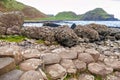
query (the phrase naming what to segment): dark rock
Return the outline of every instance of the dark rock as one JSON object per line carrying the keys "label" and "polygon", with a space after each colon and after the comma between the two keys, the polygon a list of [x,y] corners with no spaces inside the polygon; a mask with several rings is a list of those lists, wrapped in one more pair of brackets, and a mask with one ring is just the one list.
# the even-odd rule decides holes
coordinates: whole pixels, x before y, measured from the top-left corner
{"label": "dark rock", "polygon": [[71,29],[73,29],[77,26],[76,25],[74,22],[71,26]]}
{"label": "dark rock", "polygon": [[99,40],[99,35],[97,31],[86,26],[84,26],[78,25],[74,30],[76,34],[80,37],[85,39],[86,38],[90,39],[88,40],[90,41],[94,41]]}
{"label": "dark rock", "polygon": [[110,36],[111,36],[118,40],[120,39],[120,29],[118,28],[110,28]]}
{"label": "dark rock", "polygon": [[7,35],[20,34],[20,29],[21,29],[24,22],[23,15],[21,12],[17,11],[13,12],[7,12],[0,15],[0,28],[2,32],[0,32],[2,35],[6,35],[7,33]]}
{"label": "dark rock", "polygon": [[56,40],[62,45],[64,46],[71,47],[77,44],[78,44],[78,37],[74,32],[74,31],[67,26],[65,26],[57,28],[55,36]]}
{"label": "dark rock", "polygon": [[23,35],[27,37],[35,39],[39,39],[48,41],[52,42],[55,41],[54,36],[55,33],[54,32],[53,28],[47,27],[24,27],[24,29],[23,27],[21,31],[22,35]]}
{"label": "dark rock", "polygon": [[99,33],[101,41],[102,39],[103,41],[106,37],[106,36],[110,34],[110,31],[108,27],[104,25],[96,24],[92,23],[92,24],[87,25],[88,27],[93,29],[97,31]]}
{"label": "dark rock", "polygon": [[15,60],[12,58],[7,57],[5,58],[0,58],[0,75],[1,75],[14,69],[15,69]]}
{"label": "dark rock", "polygon": [[11,71],[1,76],[0,75],[0,80],[19,80],[19,79],[23,73],[23,71],[19,70],[15,70]]}
{"label": "dark rock", "polygon": [[50,22],[46,22],[42,25],[44,26],[55,27],[61,26],[61,25]]}
{"label": "dark rock", "polygon": [[116,39],[119,40],[120,40],[120,33],[117,33],[115,36]]}
{"label": "dark rock", "polygon": [[110,35],[113,36],[117,34],[118,33],[120,33],[120,29],[118,28],[109,28],[110,30]]}

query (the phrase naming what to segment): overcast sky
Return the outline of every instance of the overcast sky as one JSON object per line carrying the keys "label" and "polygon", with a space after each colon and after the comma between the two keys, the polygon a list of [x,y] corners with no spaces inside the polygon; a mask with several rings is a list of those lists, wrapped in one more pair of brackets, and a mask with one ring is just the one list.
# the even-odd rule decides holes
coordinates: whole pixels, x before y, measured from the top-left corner
{"label": "overcast sky", "polygon": [[95,8],[102,8],[107,12],[111,14],[114,14],[116,18],[119,18],[120,20],[120,0],[16,0],[23,3],[24,3],[24,4],[32,6],[38,9],[42,12],[46,14],[54,14],[54,15],[58,13],[58,12],[67,11],[72,11],[77,13],[78,14],[82,14],[86,12]]}

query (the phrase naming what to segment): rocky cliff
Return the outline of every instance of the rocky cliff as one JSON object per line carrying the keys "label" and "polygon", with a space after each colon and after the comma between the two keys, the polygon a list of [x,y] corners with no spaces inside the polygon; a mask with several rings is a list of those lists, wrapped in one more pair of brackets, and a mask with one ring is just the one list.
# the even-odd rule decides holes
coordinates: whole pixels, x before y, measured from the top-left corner
{"label": "rocky cliff", "polygon": [[96,8],[96,9],[89,11],[82,15],[79,16],[81,17],[80,20],[116,20],[118,19],[114,18],[114,15],[109,14],[101,8]]}

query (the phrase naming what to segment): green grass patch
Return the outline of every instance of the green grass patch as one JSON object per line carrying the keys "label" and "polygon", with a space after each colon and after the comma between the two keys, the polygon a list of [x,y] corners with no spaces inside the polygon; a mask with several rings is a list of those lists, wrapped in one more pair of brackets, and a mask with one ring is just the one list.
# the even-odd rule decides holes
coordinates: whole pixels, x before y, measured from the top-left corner
{"label": "green grass patch", "polygon": [[19,70],[20,70],[20,68],[17,64],[16,69]]}
{"label": "green grass patch", "polygon": [[41,40],[36,40],[36,43],[41,44],[42,44],[46,41],[39,39]]}
{"label": "green grass patch", "polygon": [[0,40],[11,42],[19,42],[23,41],[26,37],[23,36],[12,35],[8,36],[0,37]]}
{"label": "green grass patch", "polygon": [[21,10],[26,6],[21,3],[14,0],[2,0],[1,2],[7,10]]}
{"label": "green grass patch", "polygon": [[98,75],[95,75],[95,80],[102,80],[102,77]]}

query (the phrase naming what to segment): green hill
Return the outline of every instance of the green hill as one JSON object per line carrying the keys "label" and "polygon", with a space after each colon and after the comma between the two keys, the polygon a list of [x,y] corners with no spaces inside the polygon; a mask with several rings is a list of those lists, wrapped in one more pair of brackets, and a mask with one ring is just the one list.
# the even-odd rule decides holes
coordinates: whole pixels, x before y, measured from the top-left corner
{"label": "green hill", "polygon": [[67,11],[69,12],[61,12],[56,15],[55,18],[59,19],[70,20],[78,18],[77,17],[76,13],[75,13],[71,11]]}
{"label": "green hill", "polygon": [[48,16],[34,8],[23,4],[14,0],[0,0],[0,10],[1,12],[14,11],[22,11],[24,14],[25,15],[25,19],[32,19],[41,18],[45,18]]}
{"label": "green hill", "polygon": [[114,15],[109,14],[101,8],[96,8],[96,9],[89,11],[84,14],[78,15],[75,13],[70,11],[66,12],[65,11],[63,12],[59,12],[56,16],[47,18],[46,20],[119,20],[115,18],[114,19]]}

